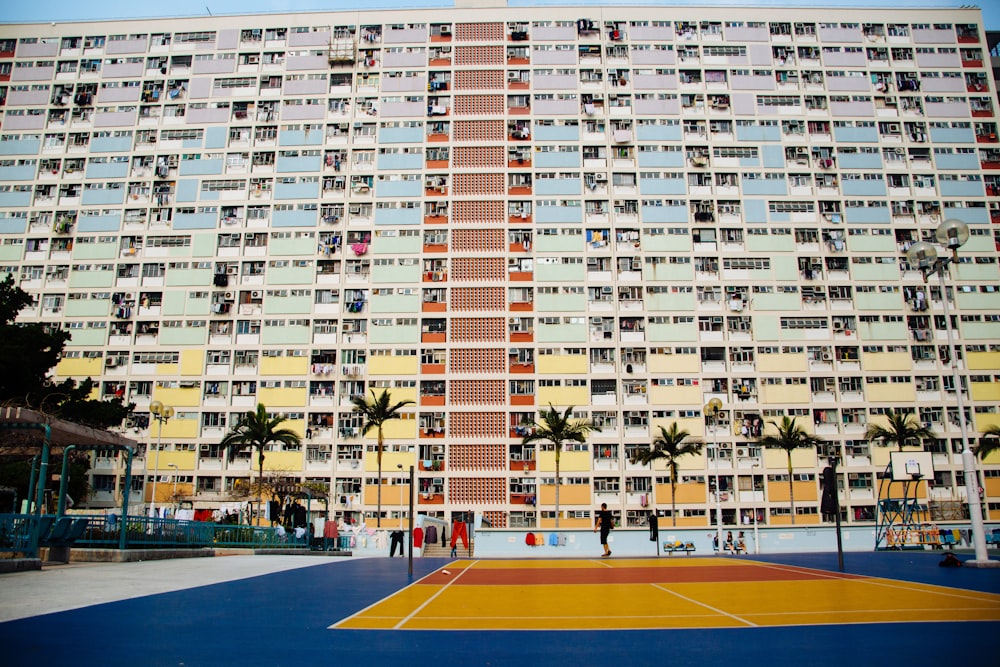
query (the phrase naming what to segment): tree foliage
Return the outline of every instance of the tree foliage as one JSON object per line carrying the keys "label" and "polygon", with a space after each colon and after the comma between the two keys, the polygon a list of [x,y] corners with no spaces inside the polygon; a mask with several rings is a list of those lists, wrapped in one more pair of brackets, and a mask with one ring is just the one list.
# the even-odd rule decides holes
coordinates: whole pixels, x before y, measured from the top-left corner
{"label": "tree foliage", "polygon": [[886,414],[886,427],[879,424],[871,424],[867,427],[865,435],[867,439],[883,446],[896,446],[900,451],[905,446],[921,446],[923,441],[935,437],[934,433],[928,428],[918,421],[913,413],[896,412],[892,410]]}
{"label": "tree foliage", "polygon": [[669,428],[659,425],[659,433],[654,440],[651,448],[638,451],[631,459],[632,464],[648,465],[658,460],[663,460],[666,464],[670,473],[671,499],[671,510],[672,524],[676,526],[676,481],[678,474],[678,459],[688,456],[700,454],[704,445],[698,440],[684,441],[691,435],[688,431],[680,429],[676,422],[672,422]]}
{"label": "tree foliage", "polygon": [[795,523],[794,489],[793,478],[794,468],[792,458],[793,451],[798,448],[817,447],[825,442],[823,439],[809,433],[796,423],[796,419],[783,416],[780,424],[770,419],[768,423],[776,428],[776,433],[763,436],[758,443],[766,448],[780,449],[786,452],[791,516],[791,524]]}
{"label": "tree foliage", "polygon": [[384,447],[384,426],[386,422],[400,418],[400,411],[404,407],[415,402],[411,400],[405,400],[392,403],[391,394],[388,389],[383,389],[381,393],[377,395],[371,390],[372,400],[368,401],[365,396],[358,396],[353,399],[354,411],[360,414],[363,418],[362,433],[366,435],[373,429],[376,433],[377,446],[376,453],[378,473],[377,496],[377,507],[376,524],[380,527],[381,519],[382,462]]}
{"label": "tree foliage", "polygon": [[1000,425],[993,424],[987,427],[981,432],[982,436],[979,440],[978,444],[974,447],[974,454],[981,460],[985,460],[985,458],[995,451],[1000,451]]}
{"label": "tree foliage", "polygon": [[524,445],[539,441],[551,443],[554,447],[555,461],[555,527],[559,528],[559,498],[560,476],[560,461],[563,444],[568,442],[585,443],[590,432],[601,430],[591,421],[580,419],[571,418],[575,406],[568,406],[563,413],[558,412],[550,402],[548,410],[541,410],[539,420],[531,422],[529,427],[532,431],[521,440]]}

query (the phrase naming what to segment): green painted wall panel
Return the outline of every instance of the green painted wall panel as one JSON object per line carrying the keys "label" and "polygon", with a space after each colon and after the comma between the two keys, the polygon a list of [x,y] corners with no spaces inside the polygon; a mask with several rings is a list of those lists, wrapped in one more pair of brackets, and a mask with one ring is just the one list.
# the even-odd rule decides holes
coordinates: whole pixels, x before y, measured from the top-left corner
{"label": "green painted wall panel", "polygon": [[112,271],[75,271],[70,274],[68,282],[68,286],[72,288],[84,288],[113,287],[115,279],[115,273]]}
{"label": "green painted wall panel", "polygon": [[371,313],[415,313],[420,312],[421,306],[421,296],[418,294],[394,294],[390,295],[372,295],[370,303]]}

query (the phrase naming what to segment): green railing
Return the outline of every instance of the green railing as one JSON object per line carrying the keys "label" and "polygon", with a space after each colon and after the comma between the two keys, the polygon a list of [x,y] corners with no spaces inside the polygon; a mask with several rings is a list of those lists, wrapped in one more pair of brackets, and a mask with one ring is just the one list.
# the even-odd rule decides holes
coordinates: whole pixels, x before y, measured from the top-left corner
{"label": "green railing", "polygon": [[[269,527],[164,519],[131,515],[125,519],[125,544],[127,549],[224,547],[247,548],[294,548],[309,549],[310,537],[308,529],[298,538],[295,531]],[[0,552],[25,552],[30,542],[31,530],[36,521],[40,523],[43,532],[40,542],[44,547],[49,527],[53,525],[53,515],[37,516],[20,514],[0,515]],[[73,546],[96,548],[119,548],[122,525],[121,517],[113,515],[91,515],[73,514],[73,520],[87,519],[87,529],[73,542]]]}

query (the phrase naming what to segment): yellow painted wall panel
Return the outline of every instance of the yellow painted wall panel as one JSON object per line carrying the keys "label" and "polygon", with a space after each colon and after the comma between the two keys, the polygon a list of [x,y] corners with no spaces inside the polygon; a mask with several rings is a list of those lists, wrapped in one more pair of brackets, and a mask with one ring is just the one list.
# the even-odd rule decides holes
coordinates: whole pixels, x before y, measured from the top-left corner
{"label": "yellow painted wall panel", "polygon": [[180,374],[186,376],[198,376],[202,375],[204,368],[204,349],[185,349],[180,351]]}
{"label": "yellow painted wall panel", "polygon": [[[419,364],[419,358],[416,356],[394,356],[374,356],[368,358],[367,366],[369,375],[390,375],[394,376],[409,375],[417,375]],[[394,398],[397,392],[393,390],[392,394]]]}
{"label": "yellow painted wall panel", "polygon": [[538,404],[547,407],[550,403],[554,406],[571,406],[569,405],[581,406],[589,404],[589,388],[585,386],[581,387],[537,387]]}
{"label": "yellow painted wall panel", "polygon": [[651,404],[663,404],[671,406],[681,405],[688,406],[703,406],[703,394],[701,386],[677,386],[671,387],[655,386],[650,388],[649,395]]}
{"label": "yellow painted wall panel", "polygon": [[[793,482],[796,505],[797,507],[801,501],[814,501],[818,499],[818,482],[812,481],[810,482]],[[774,503],[789,503],[789,487],[787,481],[769,481],[767,484],[767,496],[768,500]]]}
{"label": "yellow painted wall panel", "polygon": [[[176,417],[163,424],[162,439],[173,438],[194,438],[198,437],[200,427],[199,420],[195,418],[191,419],[180,419]],[[150,431],[150,438],[155,438],[159,427],[158,423],[154,420],[151,420]]]}
{"label": "yellow painted wall panel", "polygon": [[967,366],[969,370],[1000,370],[1000,352],[967,352],[965,355]]}
{"label": "yellow painted wall panel", "polygon": [[[388,473],[399,474],[398,465],[402,465],[404,470],[408,470],[410,465],[416,466],[416,460],[414,452],[402,452],[384,451],[382,462],[382,473],[385,477]],[[364,458],[365,472],[377,472],[378,468],[377,455],[376,451],[366,451]],[[374,446],[374,437],[371,443]]]}
{"label": "yellow painted wall panel", "polygon": [[174,388],[156,387],[152,397],[153,400],[158,400],[166,406],[170,406],[176,409],[182,407],[198,407],[201,403],[201,387],[178,387]]}
{"label": "yellow painted wall panel", "polygon": [[[872,465],[877,469],[882,470],[889,464],[891,452],[899,451],[895,445],[889,446],[883,446],[873,443],[870,448],[872,461]],[[906,447],[903,451],[921,451],[920,447]]]}
{"label": "yellow painted wall panel", "polygon": [[537,358],[537,372],[540,374],[554,374],[558,375],[569,374],[582,374],[587,373],[589,369],[587,356],[583,355],[542,355]]}
{"label": "yellow painted wall panel", "polygon": [[[572,485],[560,484],[560,508],[563,509],[570,505],[579,506],[591,506],[591,493],[589,485]],[[542,505],[554,505],[555,501],[555,485],[549,484],[539,486],[539,500]]]}
{"label": "yellow painted wall panel", "polygon": [[[399,419],[390,421],[384,424],[383,429],[383,434],[386,439],[412,439],[416,437],[417,425],[416,419]],[[370,432],[371,437],[375,437],[375,431]]]}
{"label": "yellow painted wall panel", "polygon": [[[266,451],[265,456],[264,471],[282,471],[297,472],[303,469],[304,461],[304,455],[303,451]],[[252,457],[255,470],[257,460],[256,455]]]}
{"label": "yellow painted wall panel", "polygon": [[985,401],[1000,401],[1000,383],[970,383],[970,393],[972,400]]}
{"label": "yellow painted wall panel", "polygon": [[703,439],[706,431],[704,420],[697,418],[684,418],[667,417],[663,418],[653,418],[651,421],[651,433],[653,438],[659,435],[659,427],[662,426],[669,430],[671,424],[676,422],[679,430],[686,431],[690,434],[689,440]]}
{"label": "yellow painted wall panel", "polygon": [[[817,451],[813,448],[799,448],[792,451],[792,462],[794,471],[800,471],[804,469],[811,469],[817,466]],[[780,449],[765,448],[764,451],[765,466],[767,470],[779,470],[787,472],[788,460],[786,452]]]}
{"label": "yellow painted wall panel", "polygon": [[95,377],[103,373],[103,360],[99,358],[87,359],[89,358],[63,358],[55,365],[54,374],[59,377]]}
{"label": "yellow painted wall panel", "polygon": [[[765,385],[760,388],[760,401],[764,403],[789,403],[798,404],[811,402],[811,394],[809,385],[804,384],[800,385]],[[804,425],[804,420],[800,420],[800,424]]]}
{"label": "yellow painted wall panel", "polygon": [[[381,495],[382,507],[383,511],[391,511],[394,509],[398,512],[400,504],[408,505],[409,489],[409,485],[397,484],[389,484],[385,469],[383,469],[383,477],[387,482],[382,484]],[[370,505],[372,508],[376,507],[378,500],[378,485],[373,482],[364,486],[364,495],[365,503]],[[398,475],[398,471],[393,465],[393,472]],[[387,525],[385,520],[382,521],[383,527]]]}
{"label": "yellow painted wall panel", "polygon": [[[587,451],[562,451],[560,459],[560,474],[575,472],[588,472],[591,468],[591,454]],[[538,457],[538,471],[555,473],[555,451],[541,451]]]}
{"label": "yellow painted wall panel", "polygon": [[156,364],[155,369],[156,376],[167,376],[179,374],[179,364],[173,363],[164,363],[162,364]]}
{"label": "yellow painted wall panel", "polygon": [[267,388],[261,387],[258,391],[258,401],[266,406],[270,412],[280,408],[300,408],[306,405],[307,397],[307,388],[303,387],[281,387]]}
{"label": "yellow painted wall panel", "polygon": [[973,429],[978,433],[981,433],[990,426],[1000,425],[1000,413],[978,413],[974,415]]}
{"label": "yellow painted wall panel", "polygon": [[[696,483],[678,483],[676,487],[676,501],[678,504],[705,503],[707,498],[707,488],[706,484]],[[667,490],[665,496],[658,495],[661,503],[663,502],[662,498],[669,498],[669,485],[665,485]]]}
{"label": "yellow painted wall panel", "polygon": [[668,355],[658,354],[651,354],[647,358],[649,370],[654,373],[695,373],[701,371],[701,364],[699,356],[688,354],[680,355],[672,354]]}
{"label": "yellow painted wall panel", "polygon": [[861,361],[862,370],[867,371],[909,371],[912,366],[912,361],[908,352],[882,352],[880,353],[863,353]]}
{"label": "yellow painted wall panel", "polygon": [[758,370],[762,372],[804,372],[808,370],[808,362],[805,352],[801,354],[761,354],[756,356],[756,362]]}
{"label": "yellow painted wall panel", "polygon": [[262,357],[260,360],[260,375],[264,376],[281,375],[304,375],[308,373],[309,365],[309,361],[308,357]]}
{"label": "yellow painted wall panel", "polygon": [[191,471],[195,469],[196,465],[196,451],[160,451],[157,459],[155,450],[153,451],[148,464],[147,472],[154,471],[154,466],[159,475],[163,475],[165,470],[172,475],[174,473],[169,464],[177,465],[179,471]]}
{"label": "yellow painted wall panel", "polygon": [[914,383],[886,383],[882,384],[866,384],[865,389],[865,393],[866,399],[870,402],[886,402],[911,404],[915,402],[916,398],[916,389]]}

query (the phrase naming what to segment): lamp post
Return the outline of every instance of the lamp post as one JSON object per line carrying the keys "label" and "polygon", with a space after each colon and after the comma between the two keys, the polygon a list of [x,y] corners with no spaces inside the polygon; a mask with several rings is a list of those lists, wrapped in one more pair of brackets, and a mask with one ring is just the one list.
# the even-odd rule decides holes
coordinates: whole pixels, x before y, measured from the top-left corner
{"label": "lamp post", "polygon": [[706,417],[710,419],[710,423],[712,438],[712,448],[714,460],[715,474],[715,495],[717,542],[719,553],[721,553],[723,547],[722,530],[721,502],[719,478],[718,446],[716,442],[718,413],[722,406],[722,402],[717,398],[713,398],[706,403],[703,410]]}
{"label": "lamp post", "polygon": [[[755,506],[753,509],[753,526],[754,540],[755,554],[760,554],[760,548],[758,526],[758,511]],[[762,467],[759,462],[752,463],[752,471]],[[754,499],[756,503],[756,479],[753,480],[754,490]]]}
{"label": "lamp post", "polygon": [[[158,472],[158,459],[162,435],[163,424],[169,420],[174,415],[174,411],[172,407],[166,406],[160,401],[151,401],[149,408],[150,412],[153,417],[158,423],[158,428],[156,450],[154,457],[153,482],[149,508],[149,513],[154,515],[155,511],[156,488]],[[147,465],[148,463],[148,451],[147,453]]]}
{"label": "lamp post", "polygon": [[404,471],[402,464],[397,464],[397,468],[400,472],[401,487],[400,492],[400,515],[399,519],[400,523],[400,530],[404,530],[404,518],[405,514],[404,507],[404,500],[402,488],[405,484],[405,479],[403,476]]}
{"label": "lamp post", "polygon": [[939,278],[949,352],[952,377],[955,391],[962,443],[962,458],[966,489],[968,509],[973,537],[976,563],[988,560],[974,455],[970,447],[963,395],[947,293],[946,279],[951,263],[958,260],[958,249],[970,238],[967,224],[960,220],[950,219],[941,223],[935,231],[935,237],[939,244],[950,250],[951,256],[939,257],[934,244],[923,241],[913,244],[906,252],[907,261],[920,270],[926,283],[930,274],[936,273]]}
{"label": "lamp post", "polygon": [[174,503],[175,509],[175,514],[178,503],[177,498],[177,487],[178,465],[173,463],[168,463],[166,467],[174,469],[173,470],[172,498]]}

